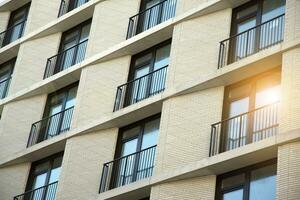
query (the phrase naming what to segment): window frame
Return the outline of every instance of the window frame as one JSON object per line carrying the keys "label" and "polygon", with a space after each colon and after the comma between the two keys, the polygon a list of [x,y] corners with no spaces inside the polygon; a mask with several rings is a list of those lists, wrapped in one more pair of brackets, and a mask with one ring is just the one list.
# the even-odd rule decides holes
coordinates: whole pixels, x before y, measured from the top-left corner
{"label": "window frame", "polygon": [[[118,134],[116,149],[114,159],[117,159],[121,157],[122,149],[124,143],[133,139],[136,138],[138,139],[137,147],[136,152],[142,151],[141,150],[141,149],[143,138],[145,125],[149,122],[156,120],[161,118],[161,113],[158,113],[158,114],[148,117],[132,124],[126,126],[119,129]],[[141,127],[138,135],[125,139],[123,139],[123,136],[124,132],[133,128],[135,127]]]}
{"label": "window frame", "polygon": [[[222,174],[217,176],[216,190],[215,197],[216,200],[223,200],[223,195],[227,192],[238,190],[239,188],[243,189],[243,200],[249,200],[250,189],[251,179],[251,172],[258,169],[276,164],[276,176],[277,174],[277,158],[274,158],[263,162],[252,165],[242,168],[232,171]],[[225,189],[222,189],[222,180],[241,174],[244,174],[245,179],[243,184],[242,184],[238,186],[230,187]]]}
{"label": "window frame", "polygon": [[[26,188],[25,192],[28,191],[32,190],[33,185],[34,181],[34,178],[38,175],[40,174],[34,174],[35,167],[43,163],[49,162],[48,168],[47,170],[46,185],[50,184],[49,183],[51,172],[52,168],[53,170],[53,166],[55,159],[56,159],[61,157],[63,162],[63,158],[64,152],[61,152],[57,153],[47,157],[40,160],[38,160],[34,162],[32,162],[28,176],[26,185],[25,190]],[[62,167],[62,162],[61,165],[60,167]]]}

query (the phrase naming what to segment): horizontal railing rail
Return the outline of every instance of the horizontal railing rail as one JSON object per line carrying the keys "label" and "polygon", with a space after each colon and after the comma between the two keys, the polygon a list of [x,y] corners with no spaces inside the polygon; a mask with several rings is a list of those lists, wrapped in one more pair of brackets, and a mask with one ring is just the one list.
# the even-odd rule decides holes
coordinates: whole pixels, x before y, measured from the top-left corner
{"label": "horizontal railing rail", "polygon": [[56,136],[62,133],[70,130],[74,107],[70,107],[70,108],[64,110],[49,117],[47,117],[33,124],[32,125],[30,133],[28,140],[27,147],[29,147],[33,145],[38,143]]}
{"label": "horizontal railing rail", "polygon": [[6,30],[0,33],[0,47],[3,47],[16,40],[22,37],[24,32],[24,30],[26,23],[27,20],[25,20],[18,23],[11,27],[10,27]]}
{"label": "horizontal railing rail", "polygon": [[56,192],[58,183],[57,181],[52,183],[51,183],[47,185],[40,187],[39,188],[28,191],[20,195],[14,197],[14,200],[55,200]]}
{"label": "horizontal railing rail", "polygon": [[141,77],[138,78],[121,85],[117,88],[116,97],[114,107],[114,111],[116,111],[133,104],[155,95],[164,91],[167,73],[168,66],[164,66],[166,67],[161,68]]}
{"label": "horizontal railing rail", "polygon": [[176,4],[177,0],[164,0],[154,5],[129,18],[129,23],[127,32],[127,36],[126,38],[128,39],[134,36],[155,26],[175,16],[176,8]]}
{"label": "horizontal railing rail", "polygon": [[70,67],[83,61],[85,57],[86,49],[88,41],[88,39],[87,39],[83,41],[74,46],[67,49],[61,52],[56,55],[49,58],[48,58],[46,66],[44,75],[44,79],[45,79],[57,73],[69,68]]}
{"label": "horizontal railing rail", "polygon": [[62,0],[60,5],[59,14],[58,12],[58,17],[60,17],[65,14],[76,8],[77,8],[84,4],[88,2],[89,0]]}
{"label": "horizontal railing rail", "polygon": [[277,135],[278,129],[278,115],[279,103],[276,103],[268,105],[262,107],[240,115],[226,119],[217,123],[211,125],[211,131],[210,150],[209,155],[213,156],[223,152],[238,148],[247,144],[259,141],[272,136]]}
{"label": "horizontal railing rail", "polygon": [[6,97],[8,93],[8,91],[11,81],[11,77],[8,78],[0,82],[0,99],[2,99]]}
{"label": "horizontal railing rail", "polygon": [[101,193],[121,186],[129,184],[133,182],[147,178],[152,176],[155,162],[156,149],[157,145],[150,147],[134,153],[114,160],[110,162],[104,164],[103,167],[101,179],[99,192]]}
{"label": "horizontal railing rail", "polygon": [[218,67],[219,69],[227,65],[235,62],[242,59],[254,54],[260,51],[268,48],[282,42],[284,38],[285,14],[284,14],[263,23],[233,36],[220,42],[219,53]]}

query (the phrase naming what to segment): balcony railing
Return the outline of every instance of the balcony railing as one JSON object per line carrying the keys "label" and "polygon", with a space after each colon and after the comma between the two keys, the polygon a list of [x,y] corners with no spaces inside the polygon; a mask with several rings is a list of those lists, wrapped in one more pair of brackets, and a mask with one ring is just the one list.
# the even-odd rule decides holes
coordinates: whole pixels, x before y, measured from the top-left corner
{"label": "balcony railing", "polygon": [[58,182],[54,182],[52,183],[42,187],[40,187],[36,189],[25,192],[25,193],[14,197],[14,200],[55,200],[56,193]]}
{"label": "balcony railing", "polygon": [[6,97],[7,95],[11,80],[11,77],[8,78],[0,82],[0,99],[2,99]]}
{"label": "balcony railing", "polygon": [[69,68],[70,67],[83,61],[85,57],[86,49],[88,41],[88,39],[87,39],[70,48],[67,49],[52,57],[48,58],[46,66],[44,75],[44,79],[45,79],[57,73]]}
{"label": "balcony railing", "polygon": [[60,17],[65,14],[78,7],[79,7],[84,4],[88,2],[89,0],[62,0],[60,5],[59,14],[58,12],[58,17]]}
{"label": "balcony railing", "polygon": [[3,47],[9,44],[22,37],[24,32],[24,29],[26,24],[26,20],[25,20],[21,22],[11,27],[10,27],[6,30],[0,33],[0,47]]}
{"label": "balcony railing", "polygon": [[175,16],[176,8],[176,4],[177,0],[164,0],[159,3],[135,15],[129,18],[129,22],[127,34],[127,39],[128,39],[155,26]]}
{"label": "balcony railing", "polygon": [[126,185],[139,180],[147,178],[152,176],[155,162],[156,149],[156,145],[151,147],[150,147],[141,151],[116,159],[113,161],[104,164],[103,167],[99,192],[101,193],[112,189]]}
{"label": "balcony railing", "polygon": [[268,105],[254,110],[231,118],[222,121],[212,125],[211,127],[210,156],[213,156],[223,152],[238,148],[247,144],[259,141],[272,136],[277,135],[278,129],[278,112],[279,102],[274,104]]}
{"label": "balcony railing", "polygon": [[32,125],[27,145],[27,147],[29,147],[33,145],[48,139],[50,139],[62,133],[70,130],[74,107],[72,107],[65,110],[43,119],[33,124]]}
{"label": "balcony railing", "polygon": [[120,109],[136,103],[140,101],[155,95],[164,91],[168,66],[165,66],[148,74],[128,82],[127,83],[122,85],[117,88],[116,97],[114,107],[114,111],[120,110]]}
{"label": "balcony railing", "polygon": [[229,64],[233,63],[256,53],[260,51],[268,48],[282,42],[284,38],[284,32],[285,16],[284,14],[265,22],[248,30],[233,36],[227,39],[220,42],[219,57],[218,64],[218,68],[221,68]]}

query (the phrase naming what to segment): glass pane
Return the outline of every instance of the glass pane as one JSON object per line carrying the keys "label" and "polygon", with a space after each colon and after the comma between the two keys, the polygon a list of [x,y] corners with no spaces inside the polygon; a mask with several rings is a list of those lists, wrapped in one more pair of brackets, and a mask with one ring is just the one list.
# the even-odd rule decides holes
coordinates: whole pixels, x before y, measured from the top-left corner
{"label": "glass pane", "polygon": [[51,172],[50,179],[49,180],[49,184],[56,182],[59,180],[59,176],[61,171],[61,167],[57,167],[59,168],[52,169]]}
{"label": "glass pane", "polygon": [[[33,187],[32,189],[38,189],[31,193],[31,197],[30,200],[40,200],[42,195],[43,195],[45,188],[41,188],[39,187],[42,187],[46,185],[47,183],[46,184],[47,173],[42,173],[44,174],[41,174],[35,177]],[[40,189],[39,189],[36,188],[40,188]]]}
{"label": "glass pane", "polygon": [[122,139],[124,140],[125,138],[125,140],[130,138],[137,137],[138,137],[138,136],[140,132],[140,127],[138,126],[133,128],[132,128],[125,131],[124,130],[122,137],[123,135]]}
{"label": "glass pane", "polygon": [[145,65],[146,62],[147,64],[151,61],[152,57],[152,53],[149,53],[145,55],[136,59],[135,63],[135,67],[137,67],[141,65]]}
{"label": "glass pane", "polygon": [[261,91],[256,93],[255,103],[255,107],[258,108],[262,107],[263,106],[275,103],[280,101],[281,91],[281,86],[279,85],[277,85],[272,87]]}
{"label": "glass pane", "polygon": [[276,165],[271,165],[256,170],[251,173],[250,194],[250,200],[275,200],[276,198]]}
{"label": "glass pane", "polygon": [[142,149],[145,149],[153,146],[157,144],[157,142],[159,131],[160,119],[157,119],[150,122],[146,123],[144,130],[144,132],[142,144]]}
{"label": "glass pane", "polygon": [[146,3],[145,9],[152,7],[152,8],[149,10],[148,10],[142,14],[141,15],[142,20],[143,18],[142,25],[143,25],[142,28],[141,32],[147,30],[152,27],[158,24],[159,22],[159,14],[162,8],[161,6],[155,6],[154,5],[158,4],[161,1],[159,0],[153,0]]}
{"label": "glass pane", "polygon": [[245,98],[232,102],[231,101],[229,112],[229,118],[233,118],[225,122],[227,127],[227,138],[228,136],[227,143],[227,150],[235,149],[236,148],[242,146],[246,144],[246,138],[247,128],[248,116],[246,115],[239,115],[248,112],[249,104],[249,97],[245,97]]}
{"label": "glass pane", "polygon": [[117,186],[119,186],[127,184],[131,182],[132,180],[134,168],[135,166],[136,154],[130,155],[132,156],[127,156],[128,155],[129,155],[136,152],[137,148],[138,139],[137,138],[126,142],[122,145],[121,157],[126,156],[128,157],[126,157],[120,160],[118,164],[118,175]]}
{"label": "glass pane", "polygon": [[263,5],[262,23],[272,19],[276,17],[285,13],[285,0],[264,0]]}
{"label": "glass pane", "polygon": [[167,45],[157,50],[156,55],[154,67],[154,70],[157,70],[161,68],[169,65],[169,60],[171,44],[170,44],[168,45]]}
{"label": "glass pane", "polygon": [[[250,29],[256,26],[256,18],[252,18],[247,20],[242,22],[243,23],[238,24],[237,29],[237,34],[242,33],[236,37],[235,60],[236,61],[241,59],[245,57],[254,53],[255,43],[255,36],[256,32],[255,29],[250,30],[248,29]],[[242,32],[246,31],[249,30],[250,31],[244,33]]]}
{"label": "glass pane", "polygon": [[66,104],[65,108],[66,106],[66,109],[70,108],[74,106],[75,106],[75,102],[77,93],[77,87],[75,87],[73,88],[68,91],[68,95]]}
{"label": "glass pane", "polygon": [[82,28],[80,42],[81,42],[85,40],[89,37],[90,28],[91,24],[90,23],[86,25]]}
{"label": "glass pane", "polygon": [[241,11],[237,13],[237,19],[244,18],[242,17],[247,17],[247,16],[256,12],[257,12],[258,6],[257,4],[256,4],[252,6],[242,10]]}
{"label": "glass pane", "polygon": [[226,178],[225,177],[222,181],[222,189],[231,188],[243,185],[245,182],[245,174],[240,174]]}
{"label": "glass pane", "polygon": [[243,200],[243,189],[238,189],[240,190],[237,190],[230,192],[224,194],[223,196],[223,200]]}
{"label": "glass pane", "polygon": [[[150,71],[150,67],[151,66],[147,65],[136,69],[134,79],[140,78],[137,80],[133,82],[132,87],[131,97],[131,101],[130,103],[132,104],[144,99],[147,97],[147,93],[148,83],[149,77],[144,75],[150,74],[149,73]],[[139,77],[143,77],[141,78]]]}

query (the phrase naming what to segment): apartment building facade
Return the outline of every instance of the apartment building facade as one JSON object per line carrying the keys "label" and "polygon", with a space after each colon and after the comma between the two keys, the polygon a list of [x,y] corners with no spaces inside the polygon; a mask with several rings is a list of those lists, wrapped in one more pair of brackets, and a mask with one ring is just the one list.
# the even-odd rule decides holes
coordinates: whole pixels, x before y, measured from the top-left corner
{"label": "apartment building facade", "polygon": [[300,200],[300,63],[300,0],[43,0],[4,0],[0,6],[0,200],[219,200]]}

